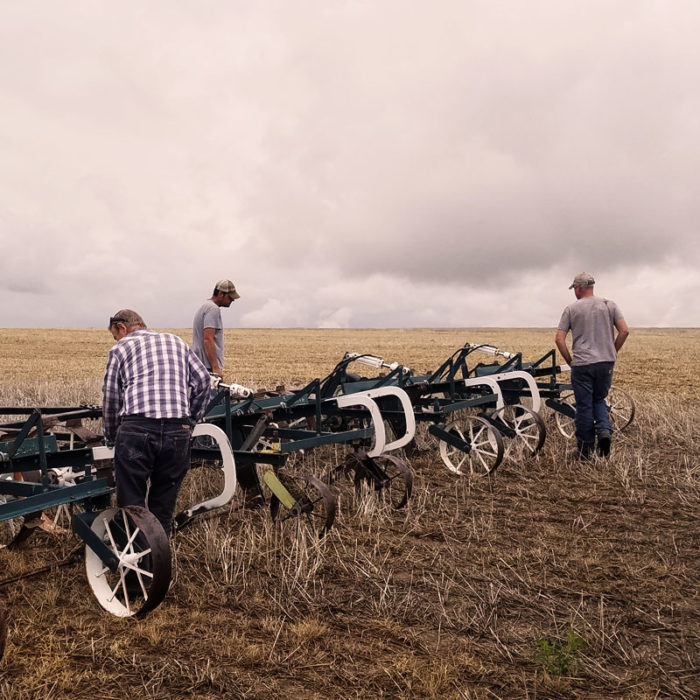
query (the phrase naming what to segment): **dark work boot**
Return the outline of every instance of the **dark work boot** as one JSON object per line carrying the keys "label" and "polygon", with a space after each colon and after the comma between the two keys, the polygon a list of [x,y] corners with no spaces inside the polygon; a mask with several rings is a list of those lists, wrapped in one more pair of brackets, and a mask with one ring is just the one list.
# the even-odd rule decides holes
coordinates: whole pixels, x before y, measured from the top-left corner
{"label": "dark work boot", "polygon": [[610,453],[611,443],[611,435],[610,431],[602,430],[598,435],[597,448],[597,454],[604,457],[608,457]]}
{"label": "dark work boot", "polygon": [[573,454],[576,459],[583,460],[587,460],[591,459],[594,455],[594,444],[590,443],[577,443],[577,448]]}

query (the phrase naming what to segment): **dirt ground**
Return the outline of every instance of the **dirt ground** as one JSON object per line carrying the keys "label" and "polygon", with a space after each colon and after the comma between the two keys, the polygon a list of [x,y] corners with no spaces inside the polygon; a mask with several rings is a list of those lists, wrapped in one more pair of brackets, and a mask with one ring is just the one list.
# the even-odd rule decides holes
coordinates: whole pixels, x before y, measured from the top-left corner
{"label": "dirt ground", "polygon": [[[526,461],[505,461],[492,477],[456,476],[446,470],[435,451],[407,456],[416,481],[408,506],[397,512],[373,493],[356,494],[350,483],[335,483],[340,510],[336,526],[320,540],[293,519],[276,527],[265,510],[245,510],[238,499],[223,513],[190,526],[174,539],[175,581],[164,603],[143,621],[121,620],[105,614],[91,596],[81,562],[0,588],[0,599],[8,610],[9,636],[0,671],[0,696],[4,698],[430,698],[694,698],[700,696],[698,652],[700,646],[698,489],[700,438],[693,360],[700,352],[699,330],[634,330],[619,360],[615,382],[633,394],[638,412],[629,429],[615,436],[611,458],[583,464],[570,458],[571,446],[546,414],[548,434],[542,453]],[[492,342],[532,359],[552,347],[553,330],[489,331],[235,331],[226,342],[240,351],[237,381],[265,386],[299,383],[327,372],[346,350],[377,352],[422,370],[437,364],[465,341]],[[6,329],[0,331],[2,403],[97,402],[108,341],[97,331],[85,331],[79,347],[56,349],[53,364],[39,370],[28,362],[28,348],[62,346],[70,331],[30,332],[18,339]],[[0,551],[0,580],[62,557],[78,543],[76,536],[39,533],[19,552]],[[338,456],[327,451],[308,463],[311,470]],[[80,376],[63,373],[74,361],[84,368]],[[287,356],[290,346],[298,352],[296,363]],[[194,488],[194,471],[184,488]]]}

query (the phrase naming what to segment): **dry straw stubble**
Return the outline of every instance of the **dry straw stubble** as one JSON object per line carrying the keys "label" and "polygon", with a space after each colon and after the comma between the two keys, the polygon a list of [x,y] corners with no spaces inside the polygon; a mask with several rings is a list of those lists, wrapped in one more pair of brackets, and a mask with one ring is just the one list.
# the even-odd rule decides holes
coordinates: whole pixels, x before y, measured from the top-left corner
{"label": "dry straw stubble", "polygon": [[[505,462],[491,479],[452,476],[432,453],[413,457],[414,496],[405,510],[395,512],[371,496],[357,498],[347,484],[337,484],[341,507],[337,527],[320,542],[290,522],[280,531],[262,513],[236,509],[195,525],[175,540],[177,580],[164,604],[147,619],[136,623],[108,618],[91,599],[80,565],[0,590],[10,612],[10,642],[0,669],[0,695],[17,698],[122,697],[292,697],[492,698],[497,697],[693,697],[697,695],[698,467],[698,403],[692,389],[700,339],[698,331],[634,331],[619,360],[616,381],[635,395],[639,414],[627,433],[615,440],[611,461],[582,464],[568,460],[569,446],[548,422],[549,436],[542,454],[526,463]],[[260,386],[293,385],[325,374],[346,350],[375,352],[421,370],[432,368],[464,342],[490,342],[533,359],[552,347],[553,331],[260,331],[228,331],[236,381]],[[4,331],[0,331],[0,403],[96,403],[109,339],[104,331]],[[18,556],[0,552],[2,571],[14,571],[59,554],[74,543],[42,535]],[[543,639],[560,655],[571,656],[565,674],[536,655]],[[565,651],[572,630],[585,641],[585,648]]]}

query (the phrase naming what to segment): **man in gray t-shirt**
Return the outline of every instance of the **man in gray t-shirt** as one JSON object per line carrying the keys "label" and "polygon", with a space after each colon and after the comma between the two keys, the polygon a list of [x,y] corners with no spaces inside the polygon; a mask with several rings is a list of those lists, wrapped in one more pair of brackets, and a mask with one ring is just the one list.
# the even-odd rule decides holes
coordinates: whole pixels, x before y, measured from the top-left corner
{"label": "man in gray t-shirt", "polygon": [[[579,273],[570,286],[574,291],[577,301],[565,308],[558,325],[555,342],[563,358],[571,367],[571,379],[576,405],[575,423],[578,453],[585,458],[590,457],[595,446],[596,434],[598,453],[605,456],[609,455],[612,431],[605,400],[611,385],[614,365],[618,352],[629,335],[629,329],[619,308],[613,301],[593,296],[594,277],[587,273]],[[566,344],[566,335],[571,330],[573,357]]]}
{"label": "man in gray t-shirt", "polygon": [[233,283],[228,280],[221,280],[216,285],[211,298],[204,302],[195,314],[193,322],[193,349],[195,353],[202,361],[210,372],[224,379],[224,347],[223,326],[220,307],[228,308],[234,300],[240,298]]}

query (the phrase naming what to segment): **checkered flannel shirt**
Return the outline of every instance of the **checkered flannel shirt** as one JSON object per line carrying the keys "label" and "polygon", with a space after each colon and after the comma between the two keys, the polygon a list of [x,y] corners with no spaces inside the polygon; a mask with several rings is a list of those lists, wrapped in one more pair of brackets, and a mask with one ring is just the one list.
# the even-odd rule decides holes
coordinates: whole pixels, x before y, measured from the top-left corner
{"label": "checkered flannel shirt", "polygon": [[209,400],[211,383],[210,375],[201,361],[180,337],[167,333],[159,333],[143,329],[132,331],[113,346],[109,353],[103,387],[103,433],[107,445],[114,445],[119,418],[128,415],[140,415],[150,418],[185,418],[194,424],[203,418]]}

